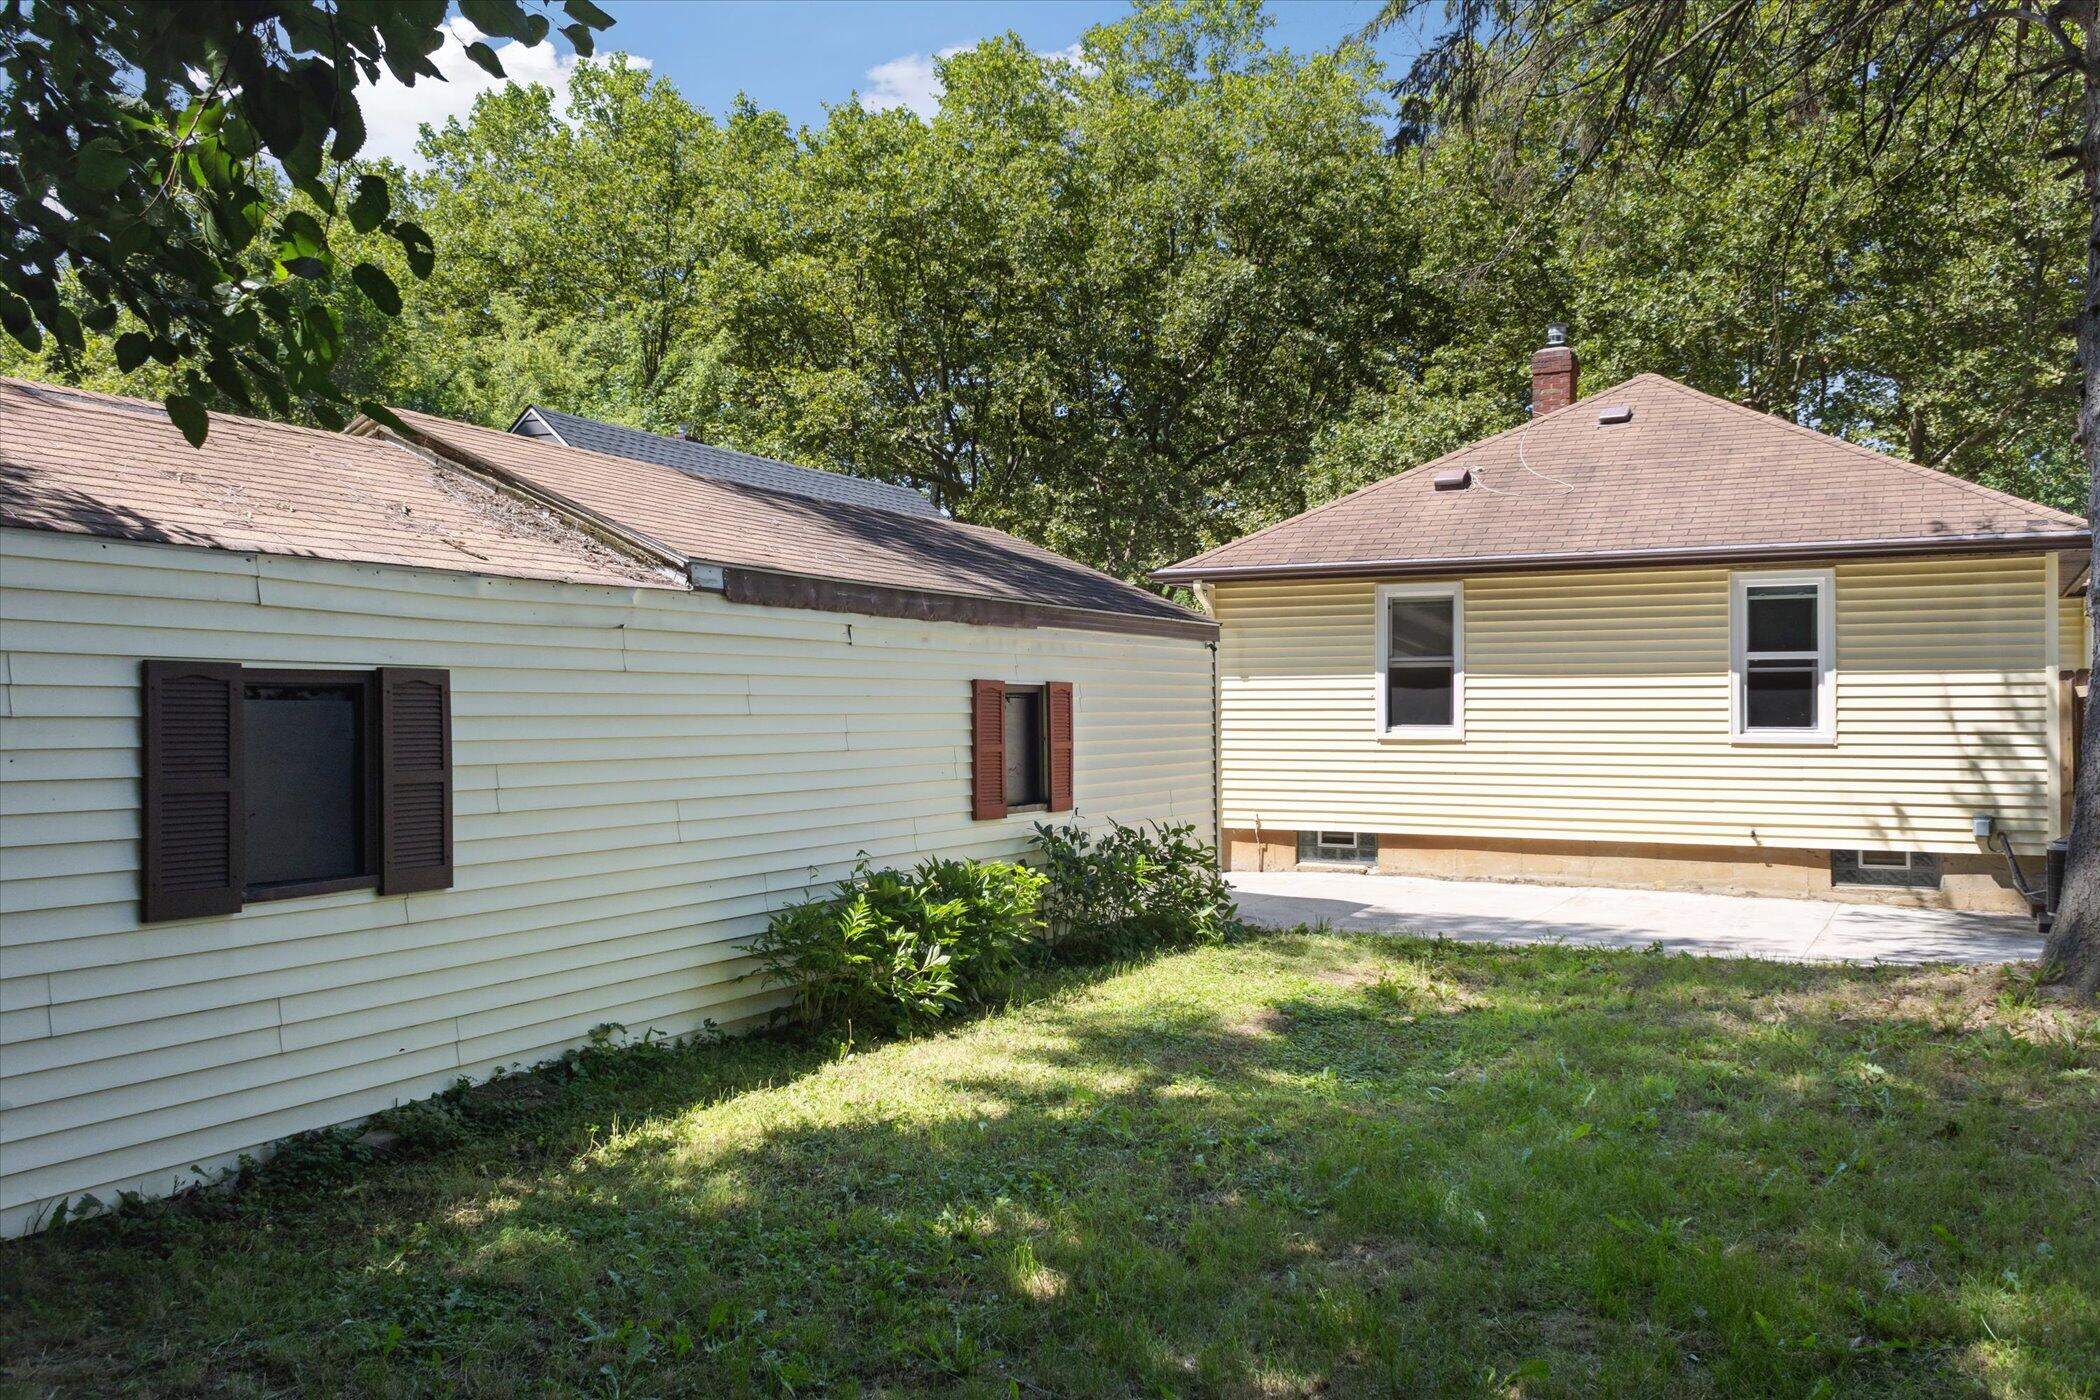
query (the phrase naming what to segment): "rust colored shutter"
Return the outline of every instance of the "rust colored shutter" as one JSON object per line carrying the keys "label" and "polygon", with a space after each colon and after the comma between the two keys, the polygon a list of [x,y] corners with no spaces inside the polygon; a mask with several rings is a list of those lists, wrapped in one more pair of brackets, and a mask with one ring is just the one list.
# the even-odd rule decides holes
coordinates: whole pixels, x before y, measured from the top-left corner
{"label": "rust colored shutter", "polygon": [[446,888],[453,880],[453,835],[449,673],[444,670],[386,667],[379,670],[381,847],[380,892],[386,894]]}
{"label": "rust colored shutter", "polygon": [[1074,805],[1073,779],[1073,685],[1069,682],[1048,682],[1045,687],[1048,764],[1048,810],[1055,812],[1071,811]]}
{"label": "rust colored shutter", "polygon": [[241,669],[237,664],[147,660],[142,665],[143,769],[142,833],[143,837],[142,919],[149,922],[235,912],[240,910],[245,879],[245,819],[243,697]]}
{"label": "rust colored shutter", "polygon": [[1006,816],[1004,723],[1005,701],[1005,684],[997,680],[977,680],[972,682],[972,760],[973,790],[972,813],[974,820],[997,820]]}

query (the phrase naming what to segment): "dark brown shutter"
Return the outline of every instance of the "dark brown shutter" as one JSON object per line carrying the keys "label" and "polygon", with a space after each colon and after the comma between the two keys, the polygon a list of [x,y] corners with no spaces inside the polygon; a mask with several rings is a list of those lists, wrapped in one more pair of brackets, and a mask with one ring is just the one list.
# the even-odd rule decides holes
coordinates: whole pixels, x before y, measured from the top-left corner
{"label": "dark brown shutter", "polygon": [[142,919],[148,922],[229,913],[240,910],[245,876],[244,738],[241,669],[237,664],[147,660],[142,667],[143,763],[143,842]]}
{"label": "dark brown shutter", "polygon": [[446,888],[453,880],[453,851],[449,673],[444,670],[386,667],[379,670],[381,842],[380,893],[387,894]]}
{"label": "dark brown shutter", "polygon": [[1003,681],[979,679],[972,682],[972,726],[973,820],[996,820],[1006,816],[1004,723],[1005,687]]}
{"label": "dark brown shutter", "polygon": [[1055,812],[1071,811],[1074,805],[1073,781],[1073,683],[1052,681],[1045,685],[1048,762],[1048,810]]}

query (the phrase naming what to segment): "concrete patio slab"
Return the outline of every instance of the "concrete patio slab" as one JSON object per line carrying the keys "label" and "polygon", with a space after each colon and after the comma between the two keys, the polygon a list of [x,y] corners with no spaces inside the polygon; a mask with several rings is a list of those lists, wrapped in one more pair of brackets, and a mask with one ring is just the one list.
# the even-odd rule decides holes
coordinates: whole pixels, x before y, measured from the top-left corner
{"label": "concrete patio slab", "polygon": [[1800,961],[1987,964],[2036,959],[2043,943],[2031,920],[2016,916],[1797,899],[1592,887],[1550,886],[1327,872],[1236,872],[1228,875],[1243,916],[1266,927],[1321,922],[1343,929],[1414,933],[1496,943],[1556,942],[1633,949],[1659,945],[1668,951]]}

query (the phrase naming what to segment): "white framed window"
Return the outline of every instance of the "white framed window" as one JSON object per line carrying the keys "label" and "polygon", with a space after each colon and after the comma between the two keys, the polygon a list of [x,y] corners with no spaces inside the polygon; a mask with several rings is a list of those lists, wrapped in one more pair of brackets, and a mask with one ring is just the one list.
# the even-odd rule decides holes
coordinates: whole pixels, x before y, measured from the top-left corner
{"label": "white framed window", "polygon": [[1376,591],[1377,621],[1377,734],[1381,739],[1458,739],[1463,737],[1464,627],[1463,584],[1455,583],[1381,585]]}
{"label": "white framed window", "polygon": [[1318,830],[1314,836],[1314,846],[1316,854],[1323,858],[1339,860],[1354,859],[1359,847],[1358,834],[1352,830],[1346,831]]}
{"label": "white framed window", "polygon": [[1864,870],[1871,869],[1909,871],[1912,867],[1912,853],[1908,851],[1882,851],[1860,850],[1857,854],[1859,868]]}
{"label": "white framed window", "polygon": [[1835,666],[1834,573],[1826,569],[1732,574],[1731,582],[1731,735],[1738,743],[1830,743],[1835,741]]}

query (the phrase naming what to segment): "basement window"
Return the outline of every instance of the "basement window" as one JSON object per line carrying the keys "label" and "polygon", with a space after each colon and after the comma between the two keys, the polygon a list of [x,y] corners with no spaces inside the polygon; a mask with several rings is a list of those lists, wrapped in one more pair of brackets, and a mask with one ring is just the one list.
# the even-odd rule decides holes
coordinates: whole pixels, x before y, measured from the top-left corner
{"label": "basement window", "polygon": [[1734,575],[1732,581],[1731,733],[1737,742],[1828,743],[1835,739],[1833,576],[1829,569]]}
{"label": "basement window", "polygon": [[1942,884],[1942,867],[1938,856],[1927,852],[1909,852],[1833,850],[1830,855],[1832,885],[1920,889],[1939,889]]}
{"label": "basement window", "polygon": [[1463,733],[1464,622],[1462,584],[1384,585],[1377,590],[1378,734],[1381,738],[1462,739]]}
{"label": "basement window", "polygon": [[1302,863],[1334,863],[1360,865],[1375,864],[1377,857],[1377,837],[1375,833],[1349,830],[1311,830],[1298,833],[1298,860]]}

